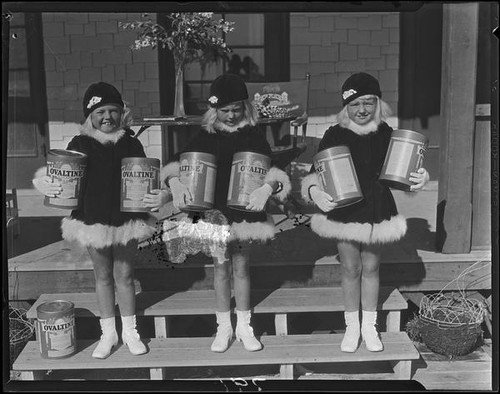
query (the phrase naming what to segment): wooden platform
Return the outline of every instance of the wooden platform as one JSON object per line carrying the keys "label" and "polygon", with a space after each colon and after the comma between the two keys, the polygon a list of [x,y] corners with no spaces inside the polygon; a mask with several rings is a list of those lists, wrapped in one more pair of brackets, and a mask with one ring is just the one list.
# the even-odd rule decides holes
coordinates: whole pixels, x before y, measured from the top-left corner
{"label": "wooden platform", "polygon": [[[253,290],[251,295],[254,314],[266,313],[275,315],[275,330],[278,335],[288,335],[288,313],[337,312],[344,310],[342,288],[281,288],[273,290]],[[215,310],[215,290],[191,290],[183,292],[145,292],[137,294],[136,305],[136,315],[141,316],[150,316],[154,318],[155,326],[155,337],[169,337],[169,317],[176,316],[213,315]],[[75,306],[75,317],[95,317],[99,316],[98,306],[95,293],[62,293],[58,294],[42,294],[28,311],[26,315],[30,319],[37,319],[37,307],[46,301],[63,300],[72,302]],[[400,331],[401,321],[401,311],[407,309],[408,304],[396,288],[380,288],[378,309],[385,318],[385,326],[387,330],[393,332]]]}
{"label": "wooden platform", "polygon": [[[300,225],[286,231],[280,232],[270,244],[256,247],[253,252],[250,271],[253,288],[272,288],[313,286],[320,287],[340,285],[340,264],[337,257],[337,252],[331,243],[320,239],[305,225]],[[74,243],[60,241],[8,260],[9,287],[9,300],[24,300],[37,299],[40,294],[59,292],[94,292],[94,275],[87,251]],[[387,249],[382,262],[380,275],[382,286],[396,287],[402,291],[439,291],[464,270],[479,261],[491,262],[491,251],[474,251],[470,253],[445,255],[424,249],[416,249],[408,238]],[[183,265],[163,265],[153,250],[135,251],[136,267],[136,279],[143,291],[160,291],[164,290],[181,291],[192,289],[213,289],[213,266],[210,259],[202,255],[190,257]],[[486,266],[467,275],[467,285],[469,290],[491,289],[491,268]],[[456,283],[452,283],[448,290],[456,289]]]}
{"label": "wooden platform", "polygon": [[[383,352],[369,352],[362,345],[356,353],[345,353],[340,351],[340,344],[343,334],[276,336],[264,336],[260,338],[264,348],[257,352],[248,352],[237,342],[233,343],[229,350],[222,354],[210,351],[211,338],[153,338],[146,342],[150,352],[141,356],[132,356],[123,344],[106,360],[92,359],[91,354],[97,341],[78,341],[76,354],[66,359],[41,359],[39,346],[36,341],[30,341],[13,365],[13,370],[21,371],[25,380],[39,379],[44,375],[38,371],[57,370],[73,370],[131,368],[149,368],[151,379],[164,379],[164,368],[175,367],[215,366],[232,365],[291,365],[299,363],[345,363],[394,360],[395,379],[410,379],[411,361],[419,358],[419,354],[405,333],[383,333],[382,338],[385,348]],[[291,379],[295,377],[289,374],[281,375],[282,379]]]}

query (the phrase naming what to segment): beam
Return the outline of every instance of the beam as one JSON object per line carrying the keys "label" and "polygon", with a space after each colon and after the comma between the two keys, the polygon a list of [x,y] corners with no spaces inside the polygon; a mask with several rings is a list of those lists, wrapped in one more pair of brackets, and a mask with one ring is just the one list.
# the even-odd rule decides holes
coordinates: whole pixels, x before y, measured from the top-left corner
{"label": "beam", "polygon": [[478,3],[451,3],[443,5],[443,37],[441,95],[441,110],[442,126],[439,187],[438,194],[436,246],[443,253],[469,253],[471,249],[473,158],[475,115],[476,80],[478,39]]}

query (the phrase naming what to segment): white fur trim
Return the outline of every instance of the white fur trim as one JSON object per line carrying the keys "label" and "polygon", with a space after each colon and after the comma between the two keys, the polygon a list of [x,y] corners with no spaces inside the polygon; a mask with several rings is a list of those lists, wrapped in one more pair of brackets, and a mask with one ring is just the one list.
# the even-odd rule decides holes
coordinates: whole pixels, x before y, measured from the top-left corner
{"label": "white fur trim", "polygon": [[238,125],[230,126],[225,124],[217,119],[214,123],[213,127],[223,131],[230,132],[234,132],[243,127],[249,124],[248,120],[244,119],[237,124]]}
{"label": "white fur trim", "polygon": [[284,201],[289,194],[291,190],[291,183],[288,175],[282,170],[276,167],[272,167],[266,175],[264,182],[272,182],[276,181],[282,183],[282,190],[277,193],[271,195],[280,201]]}
{"label": "white fur trim", "polygon": [[176,161],[175,162],[171,162],[169,163],[160,170],[160,178],[161,182],[164,182],[168,187],[168,182],[171,178],[180,176],[180,162]]}
{"label": "white fur trim", "polygon": [[81,221],[67,217],[63,218],[61,226],[63,239],[70,241],[77,241],[83,246],[91,246],[95,248],[101,248],[118,244],[125,244],[134,239],[141,240],[152,236],[156,229],[141,220],[131,220],[118,227],[100,224],[87,225]]}
{"label": "white fur trim", "polygon": [[372,225],[368,223],[344,223],[327,219],[326,215],[316,214],[311,217],[311,229],[321,237],[339,239],[337,240],[355,241],[367,244],[381,243],[387,243],[396,241],[400,239],[405,235],[407,228],[406,220],[401,214],[377,224]]}
{"label": "white fur trim", "polygon": [[238,223],[232,223],[230,232],[231,234],[229,240],[259,241],[265,241],[274,238],[275,232],[275,228],[273,220],[271,215],[267,215],[267,222],[257,222],[249,223],[245,221]]}
{"label": "white fur trim", "polygon": [[301,184],[301,195],[304,201],[310,204],[314,203],[310,197],[309,194],[309,187],[316,185],[321,188],[319,179],[316,173],[310,173],[302,179]]}
{"label": "white fur trim", "polygon": [[124,136],[126,132],[124,129],[119,129],[111,133],[104,133],[101,131],[93,128],[90,130],[82,130],[81,133],[82,135],[86,135],[93,138],[98,141],[102,144],[113,143],[111,144],[116,144],[118,140]]}
{"label": "white fur trim", "polygon": [[47,168],[45,165],[37,170],[36,171],[33,177],[33,179],[41,178],[42,177],[47,175]]}
{"label": "white fur trim", "polygon": [[367,135],[373,132],[377,131],[380,122],[377,123],[375,120],[372,120],[368,123],[364,125],[360,125],[354,122],[350,119],[349,120],[349,124],[348,122],[347,128],[351,130],[355,133],[359,135]]}

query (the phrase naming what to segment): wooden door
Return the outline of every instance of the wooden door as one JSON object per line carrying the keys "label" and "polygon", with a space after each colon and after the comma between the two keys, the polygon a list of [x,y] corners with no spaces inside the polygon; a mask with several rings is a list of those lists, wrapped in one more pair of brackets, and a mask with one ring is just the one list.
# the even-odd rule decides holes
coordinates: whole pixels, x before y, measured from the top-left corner
{"label": "wooden door", "polygon": [[424,165],[429,172],[432,180],[439,180],[439,156],[441,124],[440,120],[441,76],[443,5],[438,3],[430,3],[425,5],[416,12],[401,12],[400,17],[400,63],[398,116],[400,120],[399,127],[422,133],[429,138],[429,146],[425,155]]}
{"label": "wooden door", "polygon": [[10,19],[8,35],[9,39],[8,44],[8,84],[7,113],[8,121],[7,130],[2,131],[7,133],[6,183],[6,188],[32,188],[31,180],[35,171],[45,164],[47,140],[47,109],[45,87],[45,76],[43,62],[43,43],[40,13],[14,13]]}

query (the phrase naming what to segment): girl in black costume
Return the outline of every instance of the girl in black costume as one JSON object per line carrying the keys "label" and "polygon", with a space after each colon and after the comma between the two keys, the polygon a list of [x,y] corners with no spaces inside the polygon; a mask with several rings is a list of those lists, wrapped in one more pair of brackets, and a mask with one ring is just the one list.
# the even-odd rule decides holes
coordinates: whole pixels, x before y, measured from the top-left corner
{"label": "girl in black costume", "polygon": [[[381,100],[379,81],[367,73],[356,73],[349,77],[342,87],[343,110],[337,116],[338,124],[327,129],[319,145],[318,151],[340,145],[345,145],[349,147],[364,199],[352,205],[337,208],[331,196],[322,190],[313,166],[310,173],[303,179],[301,191],[304,200],[315,204],[326,214],[317,214],[312,217],[311,229],[322,237],[336,239],[342,268],[342,284],[345,307],[346,330],[340,349],[346,352],[355,352],[359,345],[360,333],[369,351],[382,351],[383,346],[375,326],[376,322],[379,285],[379,270],[382,245],[399,240],[406,232],[406,220],[398,212],[390,188],[378,181],[393,130],[385,121],[390,112],[387,104]],[[424,168],[421,168],[411,174],[410,180],[416,184],[411,186],[412,191],[420,190],[429,180],[429,175]],[[359,313],[360,304],[362,308],[362,323],[360,328]]]}
{"label": "girl in black costume", "polygon": [[[209,103],[210,107],[204,115],[202,128],[183,152],[204,152],[213,154],[217,159],[217,172],[215,190],[214,208],[208,211],[197,213],[201,221],[219,224],[225,222],[229,231],[226,255],[217,257],[213,254],[215,271],[214,278],[214,285],[216,296],[216,317],[218,325],[216,337],[211,346],[212,351],[223,352],[229,347],[233,332],[230,317],[231,280],[231,271],[233,272],[237,319],[236,337],[248,351],[256,351],[262,349],[262,344],[255,338],[250,322],[251,315],[249,266],[251,245],[257,241],[261,242],[273,238],[275,230],[273,221],[264,210],[266,203],[271,196],[283,201],[291,190],[289,178],[285,172],[275,167],[271,168],[266,176],[264,185],[253,191],[246,211],[232,209],[227,206],[227,200],[233,155],[238,152],[250,151],[270,156],[271,150],[265,136],[256,125],[257,121],[257,113],[249,100],[246,86],[242,77],[232,74],[223,74],[213,81],[210,91]],[[161,171],[171,189],[175,207],[182,209],[191,198],[188,188],[179,181],[179,161],[178,156]]]}

